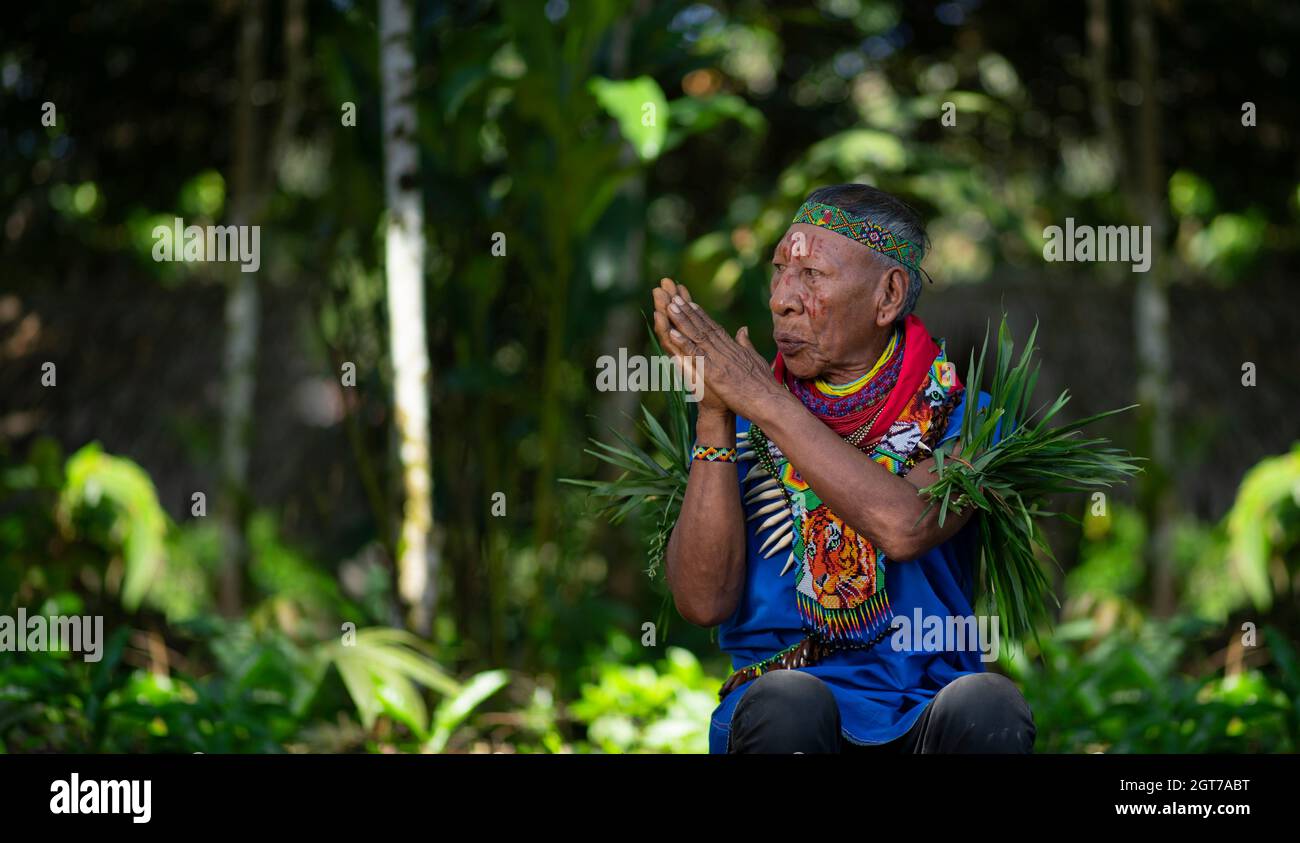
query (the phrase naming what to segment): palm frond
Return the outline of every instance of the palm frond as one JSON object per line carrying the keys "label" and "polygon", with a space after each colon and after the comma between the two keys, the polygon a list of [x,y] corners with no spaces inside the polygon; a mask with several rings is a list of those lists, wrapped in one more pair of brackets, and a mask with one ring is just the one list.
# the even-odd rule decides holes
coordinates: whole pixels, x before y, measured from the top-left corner
{"label": "palm frond", "polygon": [[[650,445],[648,451],[614,428],[609,429],[619,444],[610,444],[593,438],[588,453],[621,472],[614,480],[589,480],[563,479],[559,482],[587,488],[591,496],[602,501],[599,512],[613,523],[620,523],[633,512],[645,510],[654,521],[648,543],[648,573],[653,579],[660,574],[668,540],[678,518],[688,479],[692,445],[692,429],[683,391],[669,391],[667,426],[663,425],[645,405],[641,405],[641,419],[636,425]],[[662,355],[662,349],[651,329],[650,334],[653,355]]]}
{"label": "palm frond", "polygon": [[[974,507],[979,513],[976,583],[980,599],[1000,617],[1008,642],[1023,641],[1050,621],[1049,604],[1057,602],[1042,563],[1057,564],[1041,525],[1044,519],[1058,514],[1045,507],[1050,496],[1062,493],[1089,493],[1122,482],[1139,471],[1140,459],[1111,446],[1105,438],[1081,438],[1083,427],[1132,407],[1124,407],[1053,427],[1050,423],[1071,399],[1065,390],[1055,400],[1030,412],[1040,364],[1033,360],[1037,323],[1018,360],[1014,356],[1015,344],[1004,314],[997,334],[989,388],[990,402],[981,408],[977,397],[989,369],[987,331],[978,358],[972,353],[965,384],[967,399],[959,438],[935,449],[935,482],[920,491],[928,500],[926,515],[938,506],[940,526],[950,516]],[[960,457],[953,453],[959,442]]]}

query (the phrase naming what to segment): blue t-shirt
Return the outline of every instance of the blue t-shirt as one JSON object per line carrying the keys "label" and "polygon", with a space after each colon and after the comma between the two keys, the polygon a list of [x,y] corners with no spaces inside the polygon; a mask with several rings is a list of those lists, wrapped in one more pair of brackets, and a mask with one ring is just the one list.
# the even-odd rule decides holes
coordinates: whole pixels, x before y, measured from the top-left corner
{"label": "blue t-shirt", "polygon": [[[840,708],[843,737],[856,744],[881,744],[900,737],[909,730],[938,691],[961,675],[985,670],[977,645],[958,649],[922,647],[919,629],[912,631],[914,646],[895,649],[890,635],[869,650],[843,650],[832,653],[819,664],[801,669],[827,682]],[[745,504],[747,543],[746,581],[742,598],[734,614],[718,628],[721,649],[732,656],[733,669],[740,669],[773,655],[805,637],[794,599],[793,571],[779,577],[786,558],[784,552],[764,559],[757,527],[761,519],[747,520],[762,503]],[[921,617],[972,617],[972,572],[977,524],[973,518],[956,536],[913,560],[886,562],[887,591],[895,619],[901,615],[914,620],[918,609]],[[734,688],[713,712],[710,731],[710,753],[726,753],[732,713],[751,683]],[[959,436],[966,401],[954,408],[941,443]],[[737,433],[749,430],[749,420],[737,418]],[[979,407],[988,405],[989,394],[980,392]],[[738,473],[742,483],[748,463]]]}

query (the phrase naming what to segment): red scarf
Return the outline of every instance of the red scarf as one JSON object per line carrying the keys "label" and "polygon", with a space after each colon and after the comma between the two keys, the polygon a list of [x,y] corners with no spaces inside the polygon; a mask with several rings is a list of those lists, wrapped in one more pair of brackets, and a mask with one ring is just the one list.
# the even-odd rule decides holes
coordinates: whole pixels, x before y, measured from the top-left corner
{"label": "red scarf", "polygon": [[[864,446],[882,437],[923,385],[940,350],[919,318],[909,314],[903,321],[902,355],[903,359],[897,382],[885,397],[885,404],[862,442]],[[864,422],[860,414],[839,418],[830,418],[809,409],[840,436],[849,434]],[[773,366],[774,376],[779,383],[785,384],[788,375],[782,356],[778,350]],[[879,406],[873,405],[867,412],[875,413]]]}

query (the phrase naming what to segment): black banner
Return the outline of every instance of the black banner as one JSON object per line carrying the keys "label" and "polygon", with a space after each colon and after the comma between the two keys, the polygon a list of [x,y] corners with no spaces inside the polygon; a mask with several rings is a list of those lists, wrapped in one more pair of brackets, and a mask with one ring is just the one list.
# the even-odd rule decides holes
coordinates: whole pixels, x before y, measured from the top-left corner
{"label": "black banner", "polygon": [[1298,769],[1295,756],[905,756],[869,766],[851,757],[776,756],[760,757],[444,755],[110,756],[0,756],[5,824],[122,831],[160,827],[176,831],[265,830],[378,831],[409,822],[426,829],[455,827],[469,818],[506,828],[544,825],[576,830],[611,810],[657,822],[680,810],[682,817],[780,814],[793,819],[826,810],[848,827],[854,810],[871,807],[872,822],[921,822],[934,829],[984,828],[993,816],[1014,825],[1029,820],[1060,828],[1133,824],[1230,830],[1252,822],[1279,822],[1292,815],[1293,798],[1286,798]]}

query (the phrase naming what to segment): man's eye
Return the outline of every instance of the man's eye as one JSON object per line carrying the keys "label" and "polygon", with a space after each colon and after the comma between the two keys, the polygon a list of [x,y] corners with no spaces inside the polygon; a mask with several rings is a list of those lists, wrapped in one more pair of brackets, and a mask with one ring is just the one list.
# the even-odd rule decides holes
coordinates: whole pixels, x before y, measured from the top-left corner
{"label": "man's eye", "polygon": [[786,265],[782,264],[773,264],[773,271],[778,274],[784,271]]}
{"label": "man's eye", "polygon": [[811,277],[819,277],[822,273],[818,270],[813,268],[805,268],[804,272]]}

